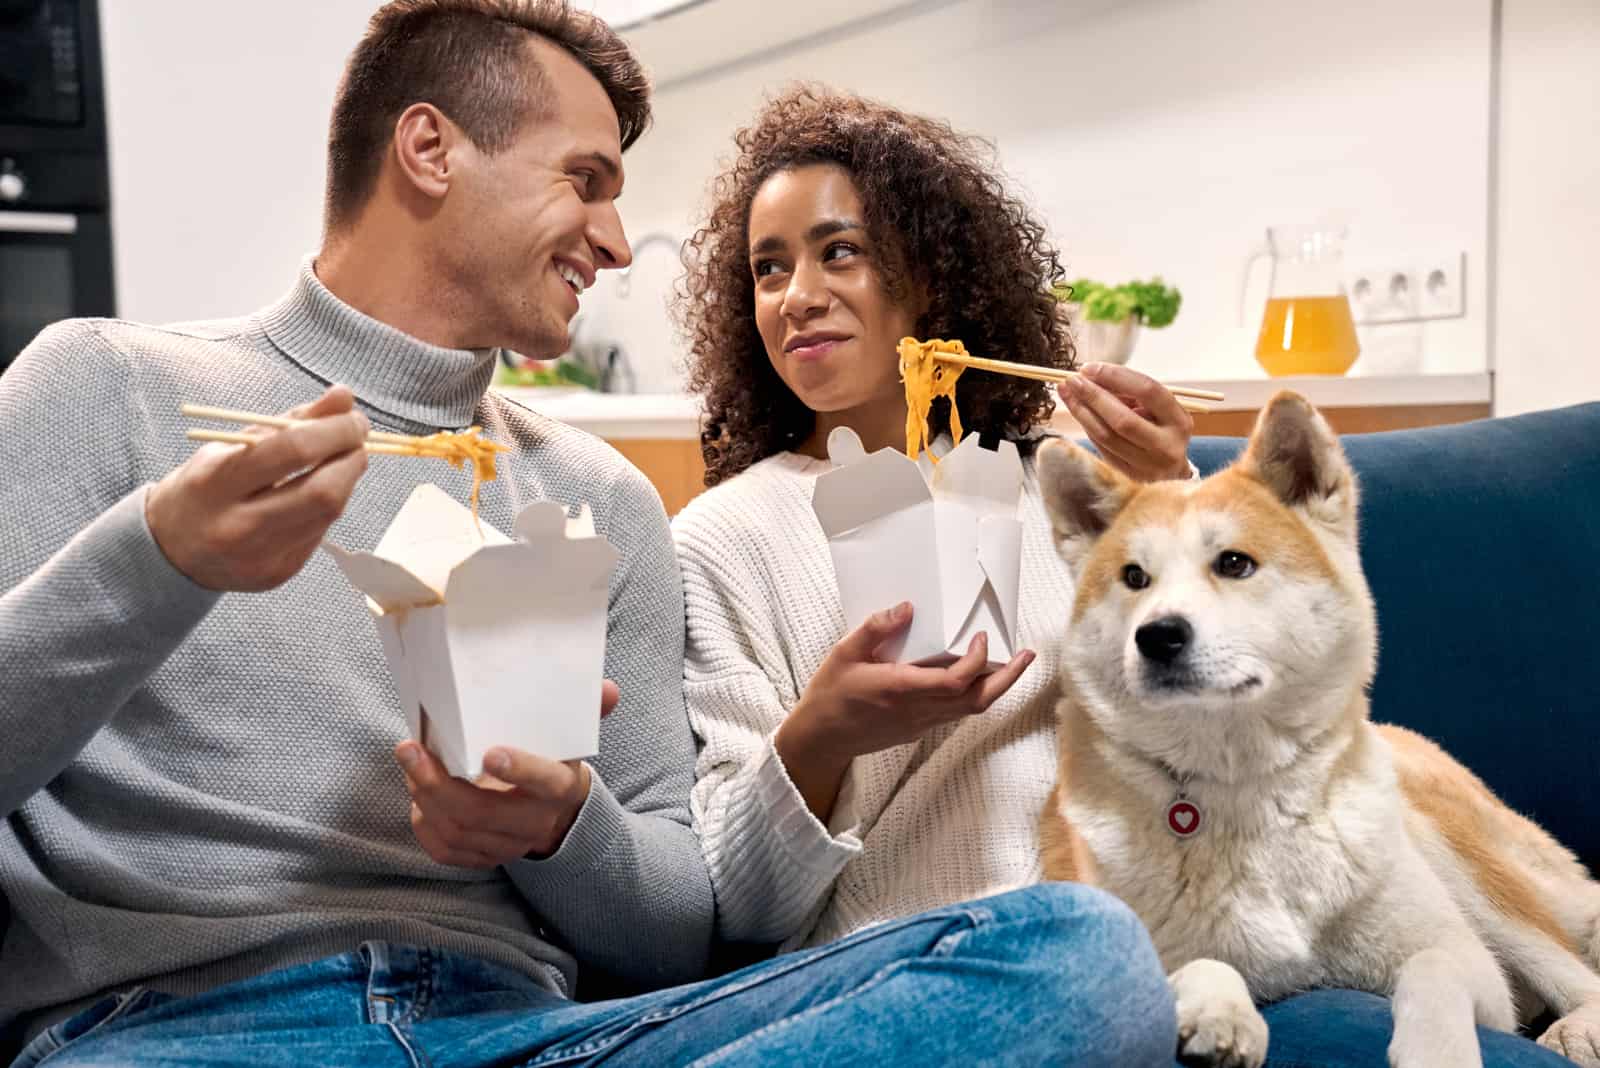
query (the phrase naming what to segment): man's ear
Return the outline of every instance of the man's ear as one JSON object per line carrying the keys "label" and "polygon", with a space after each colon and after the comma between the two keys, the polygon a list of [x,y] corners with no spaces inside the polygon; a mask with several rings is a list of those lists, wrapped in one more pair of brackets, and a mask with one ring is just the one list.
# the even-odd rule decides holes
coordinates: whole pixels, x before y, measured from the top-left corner
{"label": "man's ear", "polygon": [[448,191],[452,175],[452,150],[463,140],[459,130],[436,106],[426,103],[415,103],[406,109],[396,121],[393,138],[393,155],[400,178],[407,187],[429,199],[442,199]]}
{"label": "man's ear", "polygon": [[1275,395],[1259,416],[1245,452],[1238,464],[1240,470],[1265,485],[1281,502],[1342,536],[1354,537],[1357,496],[1356,479],[1338,439],[1326,420],[1299,394],[1285,390]]}
{"label": "man's ear", "polygon": [[1076,444],[1060,439],[1049,439],[1041,445],[1037,459],[1037,468],[1042,498],[1050,519],[1057,549],[1076,576],[1083,559],[1138,489],[1136,483]]}

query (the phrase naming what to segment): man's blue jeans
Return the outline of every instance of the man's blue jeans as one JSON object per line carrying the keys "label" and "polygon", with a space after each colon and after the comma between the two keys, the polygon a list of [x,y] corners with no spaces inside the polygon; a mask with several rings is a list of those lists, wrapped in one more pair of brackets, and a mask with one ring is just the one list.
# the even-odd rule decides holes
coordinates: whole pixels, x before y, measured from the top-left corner
{"label": "man's blue jeans", "polygon": [[877,926],[830,945],[769,960],[717,979],[628,999],[586,1004],[567,1002],[502,967],[425,948],[368,942],[357,951],[179,999],[149,992],[118,995],[41,1034],[21,1055],[16,1067],[230,1065],[398,1068],[505,1065],[605,1064],[675,1068],[682,1065],[1007,1064],[1135,1068],[1171,1066],[1176,1032],[1173,1004],[1152,945],[1134,915],[1115,898],[1082,886],[1050,883]]}
{"label": "man's blue jeans", "polygon": [[[180,999],[139,991],[116,995],[39,1035],[13,1067],[232,1065],[386,1068],[594,1064],[650,1066],[791,1064],[814,1065],[1060,1065],[1084,1068],[1171,1068],[1176,1041],[1172,1001],[1144,929],[1120,902],[1081,885],[1049,884],[880,925],[828,946],[765,961],[721,978],[629,999],[585,1004],[569,1002],[500,967],[424,948],[370,942],[358,951]],[[1387,1000],[1350,991],[1317,991],[1266,1008],[1272,1039],[1268,1068],[1384,1068],[1391,1027]],[[1481,1031],[1485,1068],[1570,1068],[1570,1063],[1522,1038]]]}

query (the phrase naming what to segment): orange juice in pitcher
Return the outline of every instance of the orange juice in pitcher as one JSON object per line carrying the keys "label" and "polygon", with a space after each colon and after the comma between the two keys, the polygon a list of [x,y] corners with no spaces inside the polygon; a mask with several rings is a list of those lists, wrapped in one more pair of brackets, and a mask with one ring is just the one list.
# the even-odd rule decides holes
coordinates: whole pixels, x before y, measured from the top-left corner
{"label": "orange juice in pitcher", "polygon": [[1339,375],[1347,372],[1359,355],[1359,345],[1348,299],[1342,293],[1330,296],[1271,297],[1267,302],[1255,351],[1256,359],[1271,376],[1320,374]]}
{"label": "orange juice in pitcher", "polygon": [[1359,344],[1352,315],[1340,273],[1344,230],[1312,227],[1274,227],[1267,230],[1269,251],[1256,254],[1271,256],[1272,275],[1255,351],[1257,360],[1270,376],[1307,375],[1340,375],[1346,373],[1359,355]]}

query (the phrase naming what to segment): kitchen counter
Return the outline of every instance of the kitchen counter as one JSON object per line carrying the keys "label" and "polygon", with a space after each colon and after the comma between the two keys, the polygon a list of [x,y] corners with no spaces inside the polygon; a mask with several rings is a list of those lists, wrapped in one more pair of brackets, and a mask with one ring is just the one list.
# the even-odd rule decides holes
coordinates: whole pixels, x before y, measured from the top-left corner
{"label": "kitchen counter", "polygon": [[580,388],[495,387],[496,391],[526,407],[610,441],[625,440],[697,440],[700,412],[699,400],[686,394],[608,394]]}

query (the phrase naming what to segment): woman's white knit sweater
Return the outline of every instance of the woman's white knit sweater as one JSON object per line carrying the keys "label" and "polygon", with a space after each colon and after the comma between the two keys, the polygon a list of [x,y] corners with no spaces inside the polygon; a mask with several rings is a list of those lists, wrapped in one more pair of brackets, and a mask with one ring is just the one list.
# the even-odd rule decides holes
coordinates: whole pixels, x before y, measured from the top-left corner
{"label": "woman's white knit sweater", "polygon": [[814,480],[829,463],[783,452],[695,498],[673,523],[684,582],[687,618],[686,701],[700,747],[691,807],[710,869],[722,936],[739,941],[783,941],[788,949],[830,941],[876,922],[1030,883],[1040,878],[1036,823],[1055,776],[1054,708],[1057,649],[1069,618],[1073,588],[1070,575],[1054,550],[1031,459],[1025,461],[1020,620],[1022,646],[1040,654],[1016,685],[984,714],[934,730],[919,741],[856,758],[826,828],[811,814],[772,746],[775,732],[845,628],[828,545],[810,505]]}

